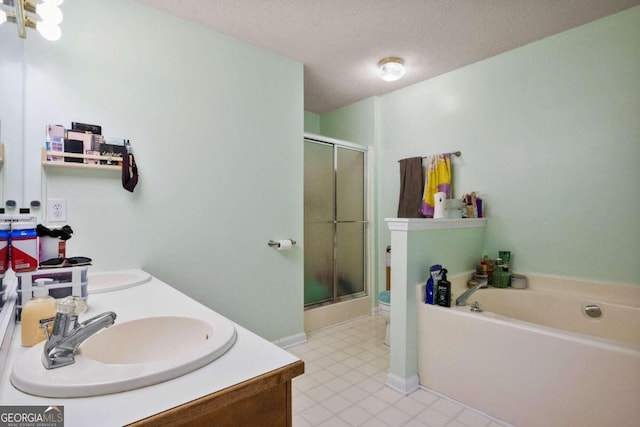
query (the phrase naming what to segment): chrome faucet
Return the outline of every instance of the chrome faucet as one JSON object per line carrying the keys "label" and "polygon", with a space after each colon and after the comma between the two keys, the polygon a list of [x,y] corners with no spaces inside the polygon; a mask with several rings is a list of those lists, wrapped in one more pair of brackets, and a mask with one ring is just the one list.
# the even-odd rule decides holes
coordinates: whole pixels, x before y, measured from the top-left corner
{"label": "chrome faucet", "polygon": [[111,326],[114,322],[117,315],[113,312],[106,312],[89,319],[82,323],[78,324],[78,314],[73,311],[69,313],[59,312],[56,315],[52,332],[49,336],[46,323],[43,326],[47,339],[42,357],[42,363],[46,369],[53,369],[69,365],[75,362],[74,354],[81,343],[91,336],[104,328]]}
{"label": "chrome faucet", "polygon": [[472,288],[468,289],[457,298],[456,299],[456,306],[465,306],[468,298],[479,289],[487,286],[487,282],[485,281],[481,281],[483,282],[480,282]]}

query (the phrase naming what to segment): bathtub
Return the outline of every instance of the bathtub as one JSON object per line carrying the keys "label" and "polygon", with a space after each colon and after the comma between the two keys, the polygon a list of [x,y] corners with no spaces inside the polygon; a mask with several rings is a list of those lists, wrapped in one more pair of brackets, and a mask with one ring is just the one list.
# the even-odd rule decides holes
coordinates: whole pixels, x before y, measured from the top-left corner
{"label": "bathtub", "polygon": [[[640,426],[640,287],[591,284],[574,282],[544,284],[545,280],[530,278],[531,287],[527,289],[481,289],[469,298],[467,307],[455,307],[455,297],[467,288],[455,289],[451,308],[423,304],[424,285],[418,288],[418,365],[420,385],[455,399],[517,426]],[[599,318],[590,318],[585,312],[586,305],[598,305],[602,313]],[[471,312],[469,304],[479,301],[482,313]]]}

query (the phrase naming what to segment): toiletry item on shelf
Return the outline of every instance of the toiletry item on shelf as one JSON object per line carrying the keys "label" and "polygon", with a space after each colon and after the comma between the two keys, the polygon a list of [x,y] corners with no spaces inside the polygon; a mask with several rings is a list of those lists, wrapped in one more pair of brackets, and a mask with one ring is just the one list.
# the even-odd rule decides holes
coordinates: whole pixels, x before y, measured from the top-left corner
{"label": "toiletry item on shelf", "polygon": [[492,286],[498,288],[508,288],[511,284],[511,273],[503,269],[499,269],[494,272],[493,278],[493,282]]}
{"label": "toiletry item on shelf", "polygon": [[502,261],[503,263],[503,267],[507,269],[508,271],[511,264],[511,252],[502,250],[503,251],[499,251],[499,257]]}
{"label": "toiletry item on shelf", "polygon": [[446,275],[448,271],[445,269],[442,270],[442,278],[438,281],[437,288],[437,305],[448,307],[452,306],[451,305],[451,283],[447,279]]}
{"label": "toiletry item on shelf", "polygon": [[78,122],[71,122],[71,130],[74,131],[85,133],[100,135],[102,134],[102,126],[100,125],[90,124]]}
{"label": "toiletry item on shelf", "polygon": [[100,155],[103,156],[112,157],[112,159],[106,160],[101,160],[99,163],[109,165],[122,165],[122,158],[127,154],[125,145],[127,141],[121,138],[117,138],[107,137],[105,143],[101,143],[99,147]]}
{"label": "toiletry item on shelf", "polygon": [[11,268],[16,272],[32,271],[38,269],[38,247],[36,225],[35,221],[27,221],[23,222],[13,222],[11,225]]}
{"label": "toiletry item on shelf", "polygon": [[4,274],[8,268],[9,260],[8,253],[9,255],[9,245],[8,245],[10,234],[10,222],[0,222],[0,274]]}
{"label": "toiletry item on shelf", "polygon": [[434,196],[434,208],[433,219],[441,219],[445,217],[445,205],[447,198],[447,194],[444,192],[437,192]]}
{"label": "toiletry item on shelf", "polygon": [[[50,321],[54,320],[56,313],[56,302],[54,298],[50,296],[45,284],[49,279],[39,279],[33,291],[34,298],[28,301],[22,309],[21,320],[21,336],[22,346],[30,347],[46,339],[44,331],[41,325],[41,321]],[[49,330],[54,323],[50,322]]]}
{"label": "toiletry item on shelf", "polygon": [[[68,142],[74,141],[79,141],[82,143],[81,145],[74,142],[71,145],[77,154],[84,154],[92,149],[92,134],[81,131],[71,130],[67,130],[67,136],[65,140],[65,151],[67,151]],[[70,161],[80,163],[87,163],[87,159],[77,158],[65,158],[65,161],[69,162]]]}
{"label": "toiletry item on shelf", "polygon": [[511,277],[511,287],[515,289],[523,289],[527,288],[527,280],[526,276],[518,274],[513,274]]}
{"label": "toiletry item on shelf", "polygon": [[54,258],[66,258],[66,241],[72,237],[73,231],[69,225],[66,225],[58,229],[50,229],[39,223],[36,228],[39,244],[39,263]]}
{"label": "toiletry item on shelf", "polygon": [[483,218],[484,216],[483,200],[479,197],[477,192],[472,192],[469,194],[464,194],[461,199],[465,209],[463,211],[463,218]]}
{"label": "toiletry item on shelf", "polygon": [[[47,125],[46,144],[46,150],[54,152],[64,152],[64,145],[65,131],[64,126],[52,124]],[[58,161],[62,162],[65,159],[61,156],[51,156],[46,159],[52,161]]]}
{"label": "toiletry item on shelf", "polygon": [[[65,138],[64,143],[64,152],[67,153],[80,155],[84,154],[84,142],[79,139],[75,139]],[[79,163],[83,163],[83,159],[78,157],[65,157],[63,162]]]}
{"label": "toiletry item on shelf", "polygon": [[442,265],[434,265],[430,267],[429,277],[426,284],[425,301],[426,304],[435,304],[436,302],[437,284],[441,277]]}

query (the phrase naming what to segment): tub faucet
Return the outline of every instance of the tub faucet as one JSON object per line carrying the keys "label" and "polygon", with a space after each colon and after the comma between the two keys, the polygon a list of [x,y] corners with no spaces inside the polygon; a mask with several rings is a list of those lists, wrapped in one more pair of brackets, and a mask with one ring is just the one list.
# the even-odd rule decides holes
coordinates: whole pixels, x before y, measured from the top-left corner
{"label": "tub faucet", "polygon": [[56,315],[52,332],[49,336],[46,324],[42,326],[47,336],[42,357],[42,363],[46,369],[53,369],[69,365],[75,362],[74,354],[81,343],[91,336],[104,328],[111,326],[115,322],[116,314],[113,312],[106,312],[89,319],[82,323],[78,323],[78,314],[73,311],[69,313],[58,312]]}
{"label": "tub faucet", "polygon": [[483,282],[480,282],[472,288],[468,289],[457,298],[456,299],[456,306],[465,306],[468,298],[479,289],[487,286],[487,282],[485,281],[481,281]]}

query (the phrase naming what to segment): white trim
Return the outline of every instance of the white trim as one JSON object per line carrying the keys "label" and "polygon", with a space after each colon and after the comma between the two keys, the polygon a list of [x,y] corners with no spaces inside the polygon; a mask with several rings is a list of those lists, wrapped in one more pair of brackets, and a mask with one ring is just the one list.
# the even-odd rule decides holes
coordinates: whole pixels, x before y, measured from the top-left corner
{"label": "white trim", "polygon": [[453,219],[414,218],[385,218],[390,231],[412,231],[433,230],[446,229],[469,228],[481,228],[486,226],[487,218]]}
{"label": "white trim", "polygon": [[350,142],[337,139],[331,138],[325,136],[308,133],[304,133],[304,140],[312,142],[328,143],[343,147],[354,149],[360,151],[367,152],[370,148],[367,146],[358,144]]}
{"label": "white trim", "polygon": [[296,334],[285,337],[272,341],[272,343],[284,349],[286,349],[307,342],[307,337],[306,333],[303,332]]}
{"label": "white trim", "polygon": [[369,315],[371,308],[371,299],[367,296],[363,296],[356,298],[312,308],[304,311],[304,329],[307,333],[316,331],[364,316]]}
{"label": "white trim", "polygon": [[512,425],[503,420],[497,418],[476,408],[470,406],[461,401],[459,401],[437,391],[427,387],[420,385],[419,389],[433,394],[443,399],[451,402],[457,405],[462,406],[468,410],[477,414],[482,417],[490,419],[493,422],[502,426],[507,427],[513,427]]}
{"label": "white trim", "polygon": [[395,390],[405,395],[405,396],[410,394],[420,388],[419,377],[415,375],[406,378],[398,376],[390,372],[387,376],[387,381],[386,385]]}

